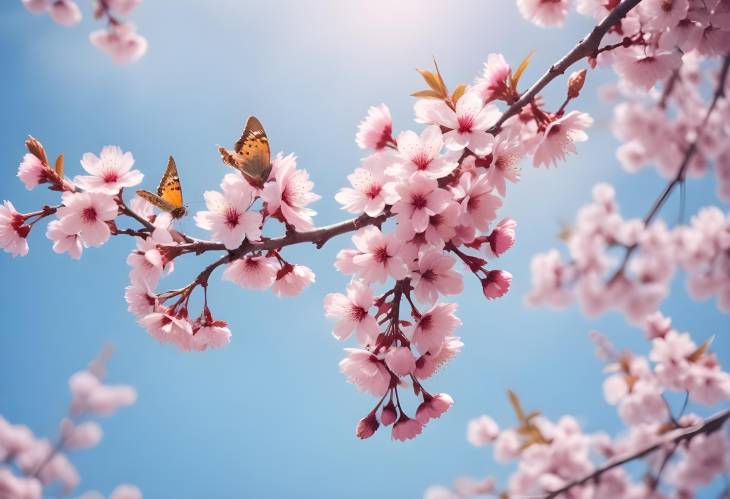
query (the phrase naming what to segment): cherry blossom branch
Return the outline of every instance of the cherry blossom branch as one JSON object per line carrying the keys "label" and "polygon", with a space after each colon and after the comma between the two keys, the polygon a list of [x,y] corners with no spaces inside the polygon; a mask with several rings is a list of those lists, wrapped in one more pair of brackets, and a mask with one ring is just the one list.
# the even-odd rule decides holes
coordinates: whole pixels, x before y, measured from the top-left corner
{"label": "cherry blossom branch", "polygon": [[688,441],[700,434],[709,434],[719,430],[730,417],[730,409],[726,409],[697,424],[687,428],[668,433],[656,442],[638,451],[627,456],[615,458],[580,479],[570,482],[559,489],[557,489],[544,496],[544,499],[553,499],[575,487],[584,485],[590,482],[598,482],[603,474],[617,467],[622,466],[630,462],[644,457],[666,446],[677,446],[683,442]]}
{"label": "cherry blossom branch", "polygon": [[593,56],[598,52],[600,43],[609,30],[617,23],[630,11],[639,4],[642,0],[625,0],[612,10],[606,18],[599,24],[567,54],[551,66],[548,71],[505,111],[499,119],[487,132],[494,134],[498,133],[505,121],[518,113],[536,97],[539,92],[558,76],[564,74],[567,69],[575,63],[584,58]]}
{"label": "cherry blossom branch", "polygon": [[[677,186],[683,184],[690,161],[697,151],[700,138],[707,123],[719,100],[725,97],[725,83],[730,67],[730,53],[727,53],[724,58],[715,91],[711,102],[705,113],[703,120],[697,128],[694,139],[686,150],[676,174],[666,185],[643,219],[644,226],[649,225],[653,220],[670,195]],[[620,265],[609,280],[609,283],[613,282],[620,277],[624,273],[629,260],[638,247],[638,243],[634,243],[626,248],[626,251]],[[673,85],[670,80],[669,85]]]}

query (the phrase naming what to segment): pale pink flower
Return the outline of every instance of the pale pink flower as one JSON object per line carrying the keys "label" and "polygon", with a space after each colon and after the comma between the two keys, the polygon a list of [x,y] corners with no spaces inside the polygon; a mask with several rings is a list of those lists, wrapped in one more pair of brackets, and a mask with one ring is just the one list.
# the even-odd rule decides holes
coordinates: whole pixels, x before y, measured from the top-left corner
{"label": "pale pink flower", "polygon": [[541,27],[557,27],[562,26],[567,16],[570,5],[570,0],[517,0],[517,5],[522,16],[526,19]]}
{"label": "pale pink flower", "polygon": [[101,441],[103,433],[101,428],[95,421],[87,421],[77,424],[68,418],[63,418],[60,423],[60,434],[64,448],[71,449],[82,449],[94,447]]}
{"label": "pale pink flower", "polygon": [[154,312],[158,304],[157,295],[151,290],[147,284],[137,286],[139,285],[128,286],[125,290],[125,300],[128,305],[128,310],[138,319]]}
{"label": "pale pink flower", "polygon": [[616,52],[613,66],[616,72],[626,81],[632,85],[647,91],[653,87],[656,82],[667,78],[673,70],[680,66],[682,57],[678,52],[657,52],[648,56],[643,47],[630,47]]}
{"label": "pale pink flower", "polygon": [[73,397],[71,408],[72,414],[77,415],[88,412],[107,416],[112,414],[122,407],[134,404],[137,396],[136,391],[129,385],[105,385],[95,376],[87,371],[80,371],[71,376],[69,384]]}
{"label": "pale pink flower", "polygon": [[577,111],[573,111],[550,123],[546,128],[537,146],[533,155],[533,162],[534,166],[539,166],[544,165],[547,167],[554,166],[558,160],[564,160],[567,154],[576,152],[575,142],[582,142],[587,140],[588,136],[584,130],[592,125],[593,120],[588,114]]}
{"label": "pale pink flower", "polygon": [[492,161],[487,171],[489,181],[503,197],[506,195],[506,180],[514,184],[520,180],[520,170],[519,163],[524,154],[523,147],[519,141],[513,139],[507,134],[501,134],[496,137],[492,152]]}
{"label": "pale pink flower", "polygon": [[305,266],[297,264],[296,265],[286,264],[277,274],[276,279],[271,288],[274,293],[280,297],[289,297],[297,295],[303,291],[308,286],[315,281],[315,274],[311,269]]}
{"label": "pale pink flower", "polygon": [[358,340],[362,345],[373,344],[379,332],[376,318],[368,313],[373,304],[373,293],[368,285],[358,280],[352,280],[347,287],[347,295],[336,293],[328,294],[324,300],[325,313],[327,317],[337,320],[333,330],[333,335],[340,340],[346,340],[355,329]]}
{"label": "pale pink flower", "polygon": [[385,354],[385,362],[388,368],[392,372],[398,376],[406,376],[414,371],[416,367],[415,360],[409,347],[394,347]]}
{"label": "pale pink flower", "polygon": [[182,350],[188,349],[193,332],[193,325],[186,318],[176,317],[168,313],[166,309],[161,308],[137,320],[141,326],[145,328],[150,336],[163,343],[174,343]]}
{"label": "pale pink flower", "polygon": [[389,190],[384,189],[386,183],[392,180],[385,172],[386,165],[392,160],[383,153],[378,153],[364,159],[361,168],[356,168],[354,172],[347,177],[353,187],[340,189],[335,198],[343,207],[341,208],[351,213],[365,213],[371,217],[375,217],[381,214],[386,204],[390,204],[395,201]]}
{"label": "pale pink flower", "polygon": [[73,182],[83,189],[90,192],[100,192],[113,195],[118,193],[120,189],[134,186],[141,183],[143,175],[140,171],[131,169],[134,163],[132,152],[123,152],[118,146],[105,146],[102,150],[99,157],[92,153],[86,153],[82,156],[81,165],[91,175],[85,176],[76,176]]}
{"label": "pale pink flower", "polygon": [[462,175],[458,185],[452,191],[455,199],[460,203],[461,207],[460,223],[465,226],[472,226],[480,230],[486,230],[491,222],[496,218],[496,211],[502,204],[501,199],[493,192],[493,188],[487,174],[480,174],[475,178],[471,175]]}
{"label": "pale pink flower", "polygon": [[414,438],[422,432],[423,426],[421,423],[414,419],[410,418],[404,414],[403,413],[394,425],[392,431],[392,440],[404,441],[409,440]]}
{"label": "pale pink flower", "polygon": [[0,468],[0,497],[11,499],[41,499],[42,495],[42,486],[40,481],[35,478],[16,477],[8,468]]}
{"label": "pale pink flower", "polygon": [[682,20],[686,17],[689,7],[689,0],[648,0],[640,3],[640,9],[643,16],[647,19],[646,26],[652,30],[663,31],[668,28],[674,28]]}
{"label": "pale pink flower", "polygon": [[499,257],[505,252],[513,246],[515,240],[516,222],[512,219],[502,219],[488,237],[489,246],[491,253],[495,256]]}
{"label": "pale pink flower", "polygon": [[686,445],[681,446],[682,460],[670,469],[671,482],[679,486],[694,489],[701,487],[710,483],[717,475],[727,471],[730,466],[730,447],[726,432],[722,431],[717,431],[713,433],[698,435],[690,440]]}
{"label": "pale pink flower", "polygon": [[53,220],[47,225],[46,235],[49,240],[53,241],[53,251],[60,254],[67,252],[74,259],[80,259],[84,246],[77,233],[67,234],[62,228],[60,220]]}
{"label": "pale pink flower", "polygon": [[243,258],[237,259],[227,266],[223,274],[223,279],[229,280],[237,284],[243,288],[254,289],[266,289],[272,286],[276,279],[276,276],[280,266],[275,258],[262,256],[247,256]]}
{"label": "pale pink flower", "polygon": [[424,400],[417,409],[416,418],[422,425],[425,425],[429,420],[438,418],[448,410],[453,404],[453,400],[451,396],[445,393],[436,394],[432,396],[424,393]]}
{"label": "pale pink flower", "polygon": [[368,111],[368,115],[359,125],[356,137],[356,142],[358,146],[365,149],[381,150],[392,140],[392,121],[389,108],[384,103],[379,106],[371,106]]}
{"label": "pale pink flower", "polygon": [[337,270],[342,273],[347,275],[351,275],[359,272],[360,268],[354,261],[354,258],[361,253],[354,249],[344,249],[339,251],[336,257],[334,265]]}
{"label": "pale pink flower", "polygon": [[71,0],[53,0],[49,10],[50,17],[58,24],[69,27],[79,23],[82,17],[81,11],[75,1]]}
{"label": "pale pink flower", "polygon": [[261,234],[262,215],[255,211],[248,211],[254,199],[254,190],[246,182],[241,179],[233,181],[234,175],[228,174],[221,184],[223,192],[213,191],[205,191],[204,196],[208,211],[200,211],[194,216],[197,226],[210,231],[213,238],[222,241],[225,247],[230,250],[237,248],[244,240],[255,241],[259,239]]}
{"label": "pale pink flower", "polygon": [[519,452],[521,448],[521,443],[515,431],[510,429],[500,432],[495,441],[494,448],[494,460],[500,463],[505,463],[515,459],[519,456]]}
{"label": "pale pink flower", "polygon": [[31,430],[25,425],[13,425],[0,416],[0,460],[4,460],[12,457],[29,449],[35,440],[35,437]]}
{"label": "pale pink flower", "polygon": [[22,0],[23,6],[31,13],[36,15],[43,14],[48,10],[50,0]]}
{"label": "pale pink flower", "polygon": [[224,321],[214,321],[203,325],[194,331],[191,340],[190,346],[192,350],[203,351],[209,348],[220,348],[230,344],[231,332]]}
{"label": "pale pink flower", "polygon": [[128,255],[127,262],[132,268],[129,274],[130,281],[133,285],[148,286],[154,289],[165,271],[173,271],[173,262],[166,262],[159,249],[159,245],[167,245],[173,243],[173,238],[168,229],[172,219],[170,213],[163,213],[156,217],[152,234],[146,238],[136,237],[136,249]]}
{"label": "pale pink flower", "polygon": [[[443,134],[442,140],[445,146],[452,151],[461,151],[466,148],[480,156],[490,152],[494,137],[485,131],[497,121],[501,113],[494,105],[484,105],[482,98],[476,92],[468,91],[457,102],[454,111],[444,101],[440,100],[428,104],[432,106],[426,114],[430,117],[429,121],[451,130]],[[401,139],[399,135],[399,147]]]}
{"label": "pale pink flower", "polygon": [[490,53],[484,65],[482,75],[475,80],[474,85],[474,91],[477,92],[485,103],[499,99],[506,99],[510,93],[508,90],[509,82],[509,78],[512,70],[502,54],[498,53]]}
{"label": "pale pink flower", "polygon": [[285,157],[280,154],[272,161],[272,170],[269,182],[265,184],[261,195],[269,214],[279,216],[298,231],[310,230],[313,226],[312,218],[317,212],[305,206],[320,199],[320,195],[310,192],[314,185],[306,170],[297,169],[295,156],[291,154]]}
{"label": "pale pink flower", "polygon": [[420,254],[412,275],[412,282],[415,298],[421,302],[432,304],[438,299],[439,293],[446,295],[460,294],[463,290],[463,280],[461,275],[452,269],[455,263],[454,258],[444,254],[439,250],[432,248]]}
{"label": "pale pink flower", "polygon": [[490,417],[486,415],[483,415],[470,421],[467,428],[467,439],[471,445],[478,447],[482,447],[494,442],[499,434],[499,428],[496,422]]}
{"label": "pale pink flower", "polygon": [[391,375],[388,371],[383,362],[366,350],[349,348],[345,350],[348,356],[339,363],[340,370],[346,377],[348,382],[353,384],[360,390],[377,397],[383,396],[390,387]]}
{"label": "pale pink flower", "polygon": [[444,344],[444,340],[454,332],[461,322],[454,314],[458,306],[453,303],[438,303],[421,316],[414,329],[412,341],[420,353],[423,354],[430,351],[433,355],[437,354]]}
{"label": "pale pink flower", "polygon": [[652,340],[658,338],[663,338],[671,329],[671,320],[669,317],[665,317],[661,312],[657,311],[650,315],[645,320],[644,328],[648,339]]}
{"label": "pale pink flower", "polygon": [[0,208],[0,246],[14,257],[19,255],[23,256],[27,255],[29,248],[26,237],[31,229],[27,226],[23,225],[25,220],[23,216],[15,210],[13,204],[9,201],[4,201]]}
{"label": "pale pink flower", "polygon": [[630,392],[621,400],[618,411],[621,418],[629,425],[638,425],[644,423],[650,423],[665,420],[668,416],[667,407],[661,395],[662,391],[658,384],[650,380],[644,379],[640,379],[634,383]]}
{"label": "pale pink flower", "polygon": [[65,192],[62,197],[63,206],[56,211],[60,221],[59,228],[68,235],[77,233],[82,243],[87,246],[100,246],[107,241],[111,233],[108,222],[114,220],[118,212],[118,205],[112,196],[97,192],[83,192],[75,193]]}
{"label": "pale pink flower", "polygon": [[434,125],[425,128],[419,136],[414,131],[404,131],[397,137],[398,153],[395,165],[385,170],[388,174],[395,177],[404,178],[415,172],[420,172],[433,178],[441,178],[452,172],[459,164],[455,161],[451,161],[440,155],[443,145],[443,139],[440,128]]}
{"label": "pale pink flower", "polygon": [[132,23],[124,22],[111,25],[106,29],[97,30],[92,32],[89,36],[91,43],[101,50],[109,54],[114,62],[121,64],[134,62],[140,58],[146,53],[148,45],[147,40],[136,32],[136,28]]}
{"label": "pale pink flower", "polygon": [[424,232],[428,226],[430,217],[444,211],[452,199],[451,193],[438,187],[438,183],[435,179],[420,173],[414,173],[408,180],[400,183],[394,187],[400,199],[392,206],[392,211],[396,216],[398,223],[406,227],[411,227],[414,233]]}
{"label": "pale pink flower", "polygon": [[512,276],[509,272],[501,270],[490,270],[482,281],[483,295],[489,299],[494,299],[505,295],[509,290],[512,280]]}
{"label": "pale pink flower", "polygon": [[451,336],[447,336],[444,340],[442,345],[438,353],[434,354],[427,352],[417,359],[416,364],[416,369],[414,373],[421,380],[429,378],[433,375],[444,365],[461,351],[463,343],[459,337]]}
{"label": "pale pink flower", "polygon": [[25,185],[27,190],[31,190],[40,183],[46,182],[48,169],[35,155],[28,153],[24,155],[24,157],[19,166],[17,175]]}
{"label": "pale pink flower", "polygon": [[121,15],[127,15],[133,10],[140,4],[142,0],[106,0],[106,4],[110,10]]}
{"label": "pale pink flower", "polygon": [[[352,236],[352,240],[360,254],[352,256],[352,262],[357,268],[357,274],[364,279],[367,283],[378,282],[382,283],[389,276],[396,280],[403,279],[408,273],[407,266],[399,255],[403,243],[392,234],[384,234],[376,227],[371,226],[361,229]],[[338,262],[341,256],[338,255]]]}
{"label": "pale pink flower", "polygon": [[[438,249],[442,249],[446,242],[450,241],[456,235],[457,227],[459,223],[460,207],[458,203],[454,201],[449,201],[445,209],[439,213],[430,216],[426,230],[422,234],[425,242]],[[397,233],[411,239],[415,234],[412,226],[398,226]]]}

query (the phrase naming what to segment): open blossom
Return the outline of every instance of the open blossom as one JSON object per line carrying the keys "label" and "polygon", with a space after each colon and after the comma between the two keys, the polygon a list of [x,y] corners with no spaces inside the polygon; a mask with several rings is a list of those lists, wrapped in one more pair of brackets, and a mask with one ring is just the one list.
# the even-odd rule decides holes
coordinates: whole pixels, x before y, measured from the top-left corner
{"label": "open blossom", "polygon": [[473,90],[479,94],[485,103],[499,99],[506,99],[510,97],[509,86],[509,79],[511,75],[511,69],[509,65],[502,54],[496,53],[490,53],[484,65],[482,75],[475,80]]}
{"label": "open blossom", "polygon": [[493,188],[486,174],[481,174],[475,177],[468,175],[462,175],[459,184],[453,190],[454,196],[461,205],[461,212],[460,221],[462,225],[475,227],[480,230],[486,230],[490,222],[496,218],[496,211],[502,204],[501,199],[493,193]]}
{"label": "open blossom", "polygon": [[199,351],[203,351],[209,348],[220,348],[230,344],[231,332],[224,321],[214,321],[211,323],[204,324],[194,329],[189,346],[191,350]]}
{"label": "open blossom", "polygon": [[546,128],[537,146],[533,155],[533,162],[534,166],[539,166],[544,165],[547,167],[554,166],[558,160],[564,160],[568,153],[576,153],[575,142],[582,142],[587,140],[588,136],[584,130],[593,124],[593,120],[588,114],[577,111],[573,111],[550,123]]}
{"label": "open blossom", "polygon": [[432,248],[423,253],[419,257],[411,280],[414,287],[414,295],[416,299],[424,303],[433,304],[438,298],[439,294],[449,295],[460,294],[463,290],[463,280],[461,275],[452,269],[455,263],[454,258],[444,254],[439,250]]}
{"label": "open blossom", "polygon": [[248,256],[243,258],[237,259],[227,266],[223,274],[223,278],[234,282],[243,288],[258,289],[267,289],[272,286],[276,279],[277,273],[280,267],[275,258],[262,256]]}
{"label": "open blossom", "polygon": [[561,26],[564,22],[567,16],[570,5],[570,0],[517,0],[517,5],[523,17],[531,21],[538,26],[545,27],[552,27]]}
{"label": "open blossom", "polygon": [[651,89],[657,81],[663,80],[669,76],[673,70],[677,68],[681,63],[681,55],[675,51],[667,52],[659,52],[652,54],[647,54],[643,48],[639,47],[630,47],[618,52],[615,57],[614,66],[617,73],[624,79],[631,84],[641,89],[646,90]]}
{"label": "open blossom", "polygon": [[195,218],[196,224],[203,229],[210,230],[213,238],[222,241],[227,249],[236,249],[247,237],[249,241],[255,241],[259,239],[261,234],[262,214],[248,210],[253,200],[253,190],[246,182],[229,173],[221,184],[223,193],[215,191],[205,191],[204,196],[208,210],[196,213]]}
{"label": "open blossom", "polygon": [[493,185],[499,194],[504,197],[506,194],[506,181],[516,184],[520,179],[520,168],[519,163],[524,155],[523,147],[519,141],[514,139],[508,134],[501,134],[496,137],[491,153],[492,161],[487,173],[490,184]]}
{"label": "open blossom", "polygon": [[[402,244],[393,234],[383,234],[377,227],[369,226],[358,231],[352,236],[352,240],[358,250],[358,254],[351,254],[352,264],[347,267],[357,269],[356,273],[367,282],[384,282],[388,276],[398,280],[404,278],[408,272],[407,266],[399,255]],[[336,261],[341,262],[349,253],[340,252]]]}
{"label": "open blossom", "polygon": [[134,24],[127,22],[123,22],[110,25],[107,29],[95,30],[89,36],[91,43],[101,50],[111,55],[114,62],[121,64],[133,62],[142,57],[147,51],[148,44],[147,39],[137,33]]}
{"label": "open blossom", "polygon": [[61,25],[69,27],[79,23],[82,17],[81,11],[75,1],[71,0],[53,0],[49,8],[49,14],[53,21]]}
{"label": "open blossom", "polygon": [[111,233],[108,223],[116,218],[118,211],[117,203],[112,196],[98,192],[83,192],[75,193],[65,192],[62,197],[64,206],[58,209],[57,214],[60,221],[59,228],[67,234],[77,234],[82,243],[87,246],[100,246],[107,241]]}
{"label": "open blossom", "polygon": [[438,303],[420,317],[415,326],[412,339],[413,343],[421,354],[428,352],[432,354],[437,354],[444,344],[444,340],[454,332],[461,322],[454,314],[458,306],[453,303]]}
{"label": "open blossom", "polygon": [[438,126],[433,125],[425,128],[420,135],[410,130],[402,132],[397,139],[398,155],[394,165],[386,170],[388,174],[395,177],[406,178],[410,173],[420,172],[433,178],[440,178],[449,174],[458,166],[457,162],[449,160],[445,157],[440,155],[444,143],[442,134]]}
{"label": "open blossom", "polygon": [[28,227],[23,225],[24,219],[22,215],[16,211],[13,205],[10,201],[4,201],[0,208],[0,246],[14,257],[19,255],[24,256],[28,253],[29,247],[26,239],[29,231]]}
{"label": "open blossom", "polygon": [[433,396],[429,395],[424,395],[424,400],[417,409],[416,418],[421,424],[425,425],[429,420],[438,418],[448,410],[453,404],[453,400],[451,396],[445,393],[441,393]]}
{"label": "open blossom", "polygon": [[416,369],[414,373],[419,379],[423,380],[432,376],[444,365],[461,351],[463,343],[459,337],[451,336],[447,336],[443,341],[441,349],[436,353],[427,352],[421,355],[416,361]]}
{"label": "open blossom", "polygon": [[165,271],[172,271],[174,263],[165,261],[159,249],[159,245],[167,245],[173,243],[173,238],[168,229],[172,219],[170,213],[163,213],[156,217],[152,234],[146,238],[136,237],[136,249],[128,255],[127,262],[132,268],[129,275],[131,284],[143,287],[148,286],[154,289]]}
{"label": "open blossom", "polygon": [[392,440],[406,441],[414,438],[422,432],[423,426],[418,420],[410,418],[404,414],[403,413],[394,425],[392,431]]}
{"label": "open blossom", "polygon": [[436,180],[421,173],[413,173],[406,182],[399,183],[394,187],[400,199],[392,206],[392,212],[396,214],[397,222],[405,228],[411,228],[414,233],[422,233],[428,226],[430,217],[440,213],[445,210],[452,198],[448,191],[439,188]]}
{"label": "open blossom", "polygon": [[53,241],[53,251],[57,253],[68,253],[71,258],[78,260],[82,254],[84,246],[78,234],[74,233],[68,234],[62,227],[60,220],[53,220],[48,224],[46,234],[47,238]]}
{"label": "open blossom", "polygon": [[17,175],[26,186],[27,190],[31,190],[40,183],[46,182],[46,173],[48,169],[35,155],[26,152],[20,164]]}
{"label": "open blossom", "polygon": [[341,188],[334,198],[349,212],[358,214],[363,212],[370,216],[374,217],[381,214],[386,204],[392,204],[395,200],[390,191],[384,188],[386,183],[393,180],[385,174],[386,165],[393,160],[384,153],[377,153],[364,159],[361,168],[356,168],[354,172],[347,177],[353,188]]}
{"label": "open blossom", "polygon": [[339,363],[341,372],[347,377],[348,382],[354,384],[357,388],[370,394],[379,397],[385,394],[390,385],[391,377],[383,362],[366,350],[349,348],[345,350],[348,356]]}
{"label": "open blossom", "polygon": [[318,200],[320,196],[310,191],[315,184],[309,179],[309,175],[306,170],[297,169],[295,156],[290,154],[284,158],[280,153],[273,161],[271,179],[275,179],[265,184],[262,193],[262,199],[265,201],[268,213],[279,217],[299,231],[304,231],[312,228],[312,217],[317,213],[313,209],[307,208],[308,204]]}
{"label": "open blossom", "polygon": [[80,371],[71,376],[69,384],[73,397],[71,408],[72,414],[77,415],[89,412],[95,414],[109,416],[122,407],[134,404],[137,396],[136,391],[129,385],[107,385],[100,381],[98,377],[87,371]]}
{"label": "open blossom", "polygon": [[384,103],[379,106],[370,106],[367,117],[360,123],[356,137],[356,142],[358,146],[364,149],[368,149],[379,150],[384,148],[388,143],[392,141],[392,121],[389,108]]}
{"label": "open blossom", "polygon": [[118,146],[105,146],[98,157],[92,153],[86,153],[82,156],[81,165],[90,175],[86,176],[78,176],[74,177],[74,183],[86,191],[93,192],[101,192],[107,194],[117,194],[121,188],[127,188],[140,184],[144,176],[139,170],[130,170],[135,162],[131,152],[123,152]]}
{"label": "open blossom", "polygon": [[378,325],[375,317],[369,314],[369,310],[373,305],[373,293],[369,286],[358,280],[353,280],[347,287],[347,295],[336,293],[331,293],[326,296],[324,302],[326,317],[335,319],[336,323],[333,330],[333,334],[338,340],[343,340],[349,337],[353,330],[356,330],[358,341],[363,345],[372,344],[379,333]]}
{"label": "open blossom", "polygon": [[271,289],[278,297],[287,297],[294,296],[302,292],[308,286],[315,281],[315,273],[309,268],[302,265],[298,265],[285,264],[282,269],[278,271],[275,282],[272,285]]}
{"label": "open blossom", "polygon": [[498,298],[507,293],[512,281],[512,276],[509,272],[500,270],[490,270],[482,282],[483,292],[486,298],[491,299]]}
{"label": "open blossom", "polygon": [[467,439],[472,446],[481,447],[494,442],[499,434],[499,428],[496,422],[490,417],[486,415],[483,415],[470,421],[468,425],[467,434]]}
{"label": "open blossom", "polygon": [[189,351],[192,340],[193,330],[193,324],[185,317],[179,317],[172,315],[166,308],[160,307],[149,314],[142,317],[138,320],[141,326],[145,328],[150,336],[163,343],[174,343],[181,351]]}
{"label": "open blossom", "polygon": [[68,418],[64,418],[60,424],[60,434],[66,448],[73,449],[82,449],[96,446],[101,440],[103,434],[100,426],[95,421],[87,421],[77,424]]}

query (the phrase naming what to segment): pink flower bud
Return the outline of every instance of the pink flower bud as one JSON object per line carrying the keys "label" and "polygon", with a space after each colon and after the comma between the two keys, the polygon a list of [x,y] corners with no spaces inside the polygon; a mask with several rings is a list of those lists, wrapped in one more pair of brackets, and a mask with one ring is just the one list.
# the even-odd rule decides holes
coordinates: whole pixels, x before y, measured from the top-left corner
{"label": "pink flower bud", "polygon": [[488,240],[492,251],[496,256],[500,256],[514,245],[515,235],[516,222],[511,219],[503,219],[497,226],[490,235]]}
{"label": "pink flower bud", "polygon": [[483,292],[486,298],[490,299],[499,298],[508,292],[512,280],[512,276],[509,272],[501,270],[493,270],[488,272],[487,276],[482,280]]}
{"label": "pink flower bud", "polygon": [[409,348],[405,347],[397,347],[390,350],[385,357],[385,361],[388,368],[395,374],[399,376],[406,376],[415,370],[415,360]]}
{"label": "pink flower bud", "polygon": [[357,437],[361,439],[365,439],[370,437],[378,430],[379,424],[375,416],[375,412],[371,412],[365,417],[360,420],[358,424],[356,429],[356,433]]}
{"label": "pink flower bud", "polygon": [[435,419],[439,417],[449,409],[453,404],[453,400],[451,396],[445,393],[441,393],[434,396],[424,394],[424,400],[417,409],[416,418],[423,426],[431,419]]}
{"label": "pink flower bud", "polygon": [[392,400],[381,410],[381,422],[384,426],[388,426],[394,423],[397,417],[396,408]]}
{"label": "pink flower bud", "polygon": [[410,418],[402,413],[399,419],[392,428],[392,439],[402,441],[413,439],[422,432],[423,426],[421,423],[414,419]]}
{"label": "pink flower bud", "polygon": [[649,339],[662,338],[671,330],[671,319],[665,316],[660,312],[657,311],[646,318],[645,325],[645,333]]}
{"label": "pink flower bud", "polygon": [[49,12],[52,19],[58,24],[69,27],[81,22],[82,15],[78,5],[72,0],[56,0],[51,6]]}

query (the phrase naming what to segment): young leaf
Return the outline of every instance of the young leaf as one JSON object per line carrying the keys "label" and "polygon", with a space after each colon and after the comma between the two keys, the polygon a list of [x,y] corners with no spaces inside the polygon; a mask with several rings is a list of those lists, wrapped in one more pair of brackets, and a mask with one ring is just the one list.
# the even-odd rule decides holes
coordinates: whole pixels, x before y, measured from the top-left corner
{"label": "young leaf", "polygon": [[522,75],[526,69],[535,53],[535,50],[532,50],[522,61],[514,73],[511,78],[511,87],[513,91],[516,91],[518,83]]}
{"label": "young leaf", "polygon": [[64,156],[65,155],[61,154],[56,158],[55,165],[55,171],[61,179],[62,177],[63,179],[64,171]]}
{"label": "young leaf", "polygon": [[49,165],[47,156],[44,148],[40,142],[32,136],[28,136],[25,143],[27,148],[30,153],[38,158],[45,166]]}
{"label": "young leaf", "polygon": [[457,85],[452,94],[451,98],[452,104],[456,104],[461,97],[462,97],[465,92],[466,88],[466,85],[462,83],[462,84]]}
{"label": "young leaf", "polygon": [[687,357],[688,362],[696,362],[706,353],[714,339],[714,335],[713,335],[702,343],[694,352]]}
{"label": "young leaf", "polygon": [[431,98],[440,99],[442,98],[441,94],[433,90],[421,90],[423,91],[419,91],[409,94],[414,97],[425,98]]}
{"label": "young leaf", "polygon": [[428,85],[432,90],[440,95],[442,88],[439,81],[435,75],[429,71],[424,69],[417,69]]}

